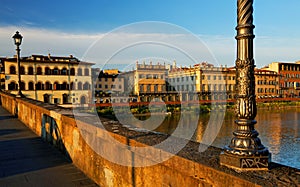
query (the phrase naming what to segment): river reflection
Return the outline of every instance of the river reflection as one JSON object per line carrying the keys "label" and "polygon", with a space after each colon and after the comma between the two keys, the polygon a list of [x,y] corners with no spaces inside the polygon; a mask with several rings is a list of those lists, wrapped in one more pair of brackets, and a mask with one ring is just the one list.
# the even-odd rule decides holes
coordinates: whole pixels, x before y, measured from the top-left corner
{"label": "river reflection", "polygon": [[[152,116],[152,121],[148,123],[142,120],[142,117],[139,118],[140,124],[135,124],[136,126],[156,131],[174,135],[179,137],[191,139],[195,141],[200,142],[222,148],[226,145],[228,145],[233,135],[232,134],[236,127],[234,123],[235,117],[233,112],[226,112],[225,118],[220,111],[220,114],[201,114],[189,113],[172,115],[164,117],[164,121],[159,117]],[[272,161],[293,167],[300,168],[300,108],[293,108],[286,110],[265,110],[259,109],[256,119],[258,122],[255,127],[260,134],[259,136],[262,142],[269,150],[272,154]],[[155,122],[156,118],[159,124]],[[130,120],[126,122],[130,123]]]}

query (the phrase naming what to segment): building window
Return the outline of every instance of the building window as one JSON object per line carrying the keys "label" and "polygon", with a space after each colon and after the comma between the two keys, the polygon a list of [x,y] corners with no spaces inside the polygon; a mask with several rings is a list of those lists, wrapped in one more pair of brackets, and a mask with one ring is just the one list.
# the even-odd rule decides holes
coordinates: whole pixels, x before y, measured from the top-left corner
{"label": "building window", "polygon": [[68,72],[66,68],[63,68],[61,71],[61,75],[68,75]]}
{"label": "building window", "polygon": [[53,75],[59,75],[59,70],[56,66],[53,70]]}
{"label": "building window", "polygon": [[[140,92],[144,92],[144,86],[142,85],[140,85]],[[120,86],[119,87],[120,89]]]}
{"label": "building window", "polygon": [[105,85],[105,89],[108,89],[108,85]]}
{"label": "building window", "polygon": [[78,82],[77,86],[78,84],[77,88],[78,90],[82,90],[82,84],[83,83],[79,82]]}
{"label": "building window", "polygon": [[43,90],[43,84],[40,82],[39,82],[34,86],[36,86],[36,90]]}
{"label": "building window", "polygon": [[28,90],[34,90],[34,83],[33,82],[29,82],[28,85]]}
{"label": "building window", "polygon": [[46,82],[45,87],[46,90],[52,90],[52,84],[50,82]]}
{"label": "building window", "polygon": [[75,82],[71,82],[70,87],[71,90],[75,90],[76,89],[74,83]]}
{"label": "building window", "polygon": [[54,103],[57,104],[59,103],[59,99],[58,98],[54,98]]}
{"label": "building window", "polygon": [[10,74],[16,74],[16,70],[15,66],[10,66]]}
{"label": "building window", "polygon": [[76,69],[72,68],[70,70],[70,75],[75,75],[75,70]]}
{"label": "building window", "polygon": [[69,88],[67,87],[69,87],[67,83],[68,82],[63,82],[63,84],[61,86],[61,90],[68,90]]}
{"label": "building window", "polygon": [[33,75],[34,74],[33,67],[31,66],[29,67],[28,68],[28,75]]}
{"label": "building window", "polygon": [[102,88],[102,85],[100,84],[98,84],[98,88]]}
{"label": "building window", "polygon": [[83,86],[83,90],[89,90],[90,89],[90,85],[87,81]]}
{"label": "building window", "polygon": [[51,75],[51,69],[48,67],[46,67],[45,70],[45,75]]}
{"label": "building window", "polygon": [[158,92],[158,85],[154,85],[154,92]]}
{"label": "building window", "polygon": [[42,68],[41,67],[37,67],[37,75],[42,75]]}
{"label": "building window", "polygon": [[23,75],[25,74],[25,70],[24,66],[21,66],[20,69],[20,74]]}
{"label": "building window", "polygon": [[150,92],[151,90],[151,85],[147,85],[147,92]]}
{"label": "building window", "polygon": [[85,76],[89,76],[89,69],[87,68],[85,68],[84,71]]}
{"label": "building window", "polygon": [[12,83],[8,84],[8,90],[17,90],[17,84],[14,82],[10,82]]}
{"label": "building window", "polygon": [[82,76],[82,70],[83,69],[79,68],[77,70],[77,75]]}

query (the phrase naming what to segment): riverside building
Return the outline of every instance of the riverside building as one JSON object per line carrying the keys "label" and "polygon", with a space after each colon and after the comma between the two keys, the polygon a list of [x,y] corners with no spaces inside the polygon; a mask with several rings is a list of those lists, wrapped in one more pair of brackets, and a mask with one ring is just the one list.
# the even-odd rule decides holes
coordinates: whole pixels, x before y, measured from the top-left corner
{"label": "riverside building", "polygon": [[272,71],[274,71],[278,74],[279,84],[278,83],[279,94],[283,97],[300,97],[300,60],[296,62],[289,63],[283,62],[274,62],[270,64],[266,67],[264,69]]}
{"label": "riverside building", "polygon": [[2,59],[2,63],[4,67],[5,83],[3,87],[5,91],[16,95],[18,91],[18,73],[21,73],[21,89],[24,96],[47,103],[66,105],[69,104],[85,104],[89,103],[92,96],[91,87],[92,83],[91,76],[91,67],[94,63],[83,62],[71,55],[68,57],[51,56],[50,53],[48,56],[38,55],[32,55],[27,57],[23,57],[20,59],[21,65],[20,70],[18,70],[16,57]]}

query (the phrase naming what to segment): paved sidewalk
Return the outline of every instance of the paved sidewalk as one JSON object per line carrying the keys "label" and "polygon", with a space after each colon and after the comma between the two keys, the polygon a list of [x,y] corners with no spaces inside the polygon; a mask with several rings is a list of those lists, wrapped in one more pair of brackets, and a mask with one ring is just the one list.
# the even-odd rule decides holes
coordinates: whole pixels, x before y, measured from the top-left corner
{"label": "paved sidewalk", "polygon": [[44,142],[28,128],[16,118],[14,117],[0,106],[0,187],[14,187],[12,186],[20,187],[42,186],[43,187],[57,187],[64,186],[68,187],[77,186],[97,186],[97,185],[66,159],[63,154],[45,142]]}

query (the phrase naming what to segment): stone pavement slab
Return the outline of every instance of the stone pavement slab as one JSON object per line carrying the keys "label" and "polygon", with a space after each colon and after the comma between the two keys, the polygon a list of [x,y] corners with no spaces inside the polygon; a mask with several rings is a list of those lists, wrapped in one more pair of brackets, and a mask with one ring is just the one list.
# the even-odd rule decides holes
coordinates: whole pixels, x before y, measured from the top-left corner
{"label": "stone pavement slab", "polygon": [[43,141],[21,122],[0,106],[0,186],[6,187],[20,186],[24,187],[39,186],[48,187],[46,186],[56,187],[65,186],[69,187],[76,186],[98,186],[94,182],[85,175],[77,168],[59,151],[47,143]]}

